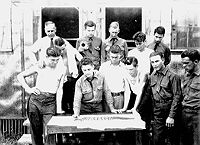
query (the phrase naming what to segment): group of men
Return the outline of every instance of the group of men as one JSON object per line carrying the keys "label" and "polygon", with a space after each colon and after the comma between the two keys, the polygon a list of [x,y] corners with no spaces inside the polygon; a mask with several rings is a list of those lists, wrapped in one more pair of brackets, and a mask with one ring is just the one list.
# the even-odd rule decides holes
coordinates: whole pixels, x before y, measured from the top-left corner
{"label": "group of men", "polygon": [[[135,102],[130,108],[134,115],[138,112],[146,123],[146,129],[152,128],[153,137],[152,140],[154,145],[164,145],[170,142],[173,145],[179,145],[179,139],[182,145],[198,145],[200,142],[199,132],[200,128],[199,123],[200,102],[199,75],[199,65],[200,55],[198,50],[185,50],[181,55],[183,67],[185,70],[184,78],[173,72],[168,65],[171,60],[171,53],[169,48],[162,41],[165,34],[165,29],[161,25],[154,30],[154,41],[147,46],[146,43],[146,35],[142,32],[138,32],[132,36],[137,48],[128,51],[126,40],[119,37],[118,35],[120,31],[118,22],[112,22],[109,28],[110,36],[103,42],[101,38],[94,36],[96,28],[96,24],[92,21],[87,21],[84,26],[86,36],[78,39],[75,48],[67,41],[60,37],[56,36],[56,27],[54,22],[50,21],[45,23],[45,32],[47,36],[37,40],[33,46],[33,51],[36,55],[37,61],[37,65],[30,70],[26,70],[18,75],[18,79],[27,92],[31,94],[28,104],[28,115],[31,125],[32,140],[35,145],[43,143],[42,135],[44,130],[43,121],[45,125],[55,112],[60,113],[64,111],[73,115],[76,119],[82,114],[99,113],[104,112],[121,113],[127,111],[130,103],[131,97],[136,96]],[[31,88],[25,83],[25,78],[35,73],[38,74],[35,88]],[[130,58],[135,59],[134,64],[131,64],[131,69],[135,69],[137,73],[137,79],[133,79],[126,69],[130,67],[127,62]],[[55,98],[56,94],[62,98]],[[54,104],[57,99],[57,105]],[[47,105],[43,107],[44,102]],[[181,135],[176,137],[177,133]]]}

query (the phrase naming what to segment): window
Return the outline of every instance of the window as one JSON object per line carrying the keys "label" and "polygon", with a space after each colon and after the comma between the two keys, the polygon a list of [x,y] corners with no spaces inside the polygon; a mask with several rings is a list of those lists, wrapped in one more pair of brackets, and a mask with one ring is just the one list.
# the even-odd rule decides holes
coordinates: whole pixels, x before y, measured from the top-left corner
{"label": "window", "polygon": [[75,47],[76,40],[79,36],[79,12],[77,8],[71,7],[44,7],[42,10],[42,36],[45,36],[44,27],[44,23],[47,21],[51,21],[55,22],[57,29],[56,35],[57,33],[57,35],[66,39]]}
{"label": "window", "polygon": [[172,49],[179,49],[196,48],[200,47],[200,13],[199,8],[196,7],[198,6],[186,4],[188,5],[186,6],[182,5],[177,6],[175,5],[172,9]]}
{"label": "window", "polygon": [[107,7],[105,11],[106,15],[106,23],[105,21],[106,29],[106,38],[109,37],[109,33],[108,31],[110,23],[114,21],[118,21],[120,26],[120,30],[119,37],[123,38],[123,39],[127,40],[128,46],[130,47],[134,46],[134,43],[132,43],[132,36],[137,32],[142,30],[142,8],[138,7],[118,7]]}

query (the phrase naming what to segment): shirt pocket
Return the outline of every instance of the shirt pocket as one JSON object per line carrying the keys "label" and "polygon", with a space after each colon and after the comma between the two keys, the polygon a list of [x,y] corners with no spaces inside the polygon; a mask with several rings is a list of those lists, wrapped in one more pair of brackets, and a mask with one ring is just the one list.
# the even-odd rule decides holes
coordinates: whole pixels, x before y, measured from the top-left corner
{"label": "shirt pocket", "polygon": [[194,82],[196,83],[192,83],[189,87],[189,96],[195,96],[199,95],[200,89],[200,82]]}
{"label": "shirt pocket", "polygon": [[93,99],[92,90],[89,88],[83,88],[82,92],[83,96],[82,100],[84,101],[88,101],[92,99]]}
{"label": "shirt pocket", "polygon": [[172,97],[172,87],[174,86],[170,86],[169,81],[169,79],[164,78],[161,82],[160,87],[161,85],[160,93],[161,97],[165,98],[163,99],[168,99]]}
{"label": "shirt pocket", "polygon": [[101,86],[97,86],[96,95],[95,97],[97,97],[97,99],[102,99],[103,91],[103,87]]}

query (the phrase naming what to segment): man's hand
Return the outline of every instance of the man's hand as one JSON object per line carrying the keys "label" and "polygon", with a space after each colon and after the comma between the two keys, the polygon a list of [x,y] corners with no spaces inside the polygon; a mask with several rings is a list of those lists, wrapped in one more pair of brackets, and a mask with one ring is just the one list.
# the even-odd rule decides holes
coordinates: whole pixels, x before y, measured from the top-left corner
{"label": "man's hand", "polygon": [[122,113],[126,111],[126,109],[118,109],[117,112],[121,114]]}
{"label": "man's hand", "polygon": [[174,126],[174,119],[170,117],[169,116],[166,120],[166,126],[169,127],[169,128]]}
{"label": "man's hand", "polygon": [[116,109],[112,109],[111,112],[117,114],[117,110]]}
{"label": "man's hand", "polygon": [[27,88],[25,89],[27,93],[31,94],[40,95],[40,90],[38,88],[34,87],[32,88]]}
{"label": "man's hand", "polygon": [[75,120],[80,118],[80,116],[76,114],[73,114],[72,116]]}

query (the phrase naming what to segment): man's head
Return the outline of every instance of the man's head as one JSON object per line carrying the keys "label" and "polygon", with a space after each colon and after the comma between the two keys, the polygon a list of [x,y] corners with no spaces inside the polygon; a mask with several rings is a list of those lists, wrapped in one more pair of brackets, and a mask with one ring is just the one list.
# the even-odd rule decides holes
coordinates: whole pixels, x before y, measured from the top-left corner
{"label": "man's head", "polygon": [[198,50],[194,49],[188,49],[184,51],[181,53],[181,61],[186,72],[190,73],[190,74],[196,71],[198,68],[199,63],[200,59],[200,54]]}
{"label": "man's head", "polygon": [[61,51],[62,53],[63,51],[64,50],[66,45],[65,46],[65,42],[63,38],[59,37],[57,37],[57,38],[53,40],[54,45],[60,49]]}
{"label": "man's head", "polygon": [[109,27],[109,31],[110,35],[112,38],[116,38],[118,35],[120,31],[119,27],[119,23],[117,22],[112,22]]}
{"label": "man's head", "polygon": [[143,51],[146,46],[145,44],[146,42],[146,35],[142,32],[140,31],[138,32],[133,35],[133,39],[137,48],[139,51]]}
{"label": "man's head", "polygon": [[138,63],[138,59],[135,57],[127,57],[125,63],[127,69],[132,73],[137,71]]}
{"label": "man's head", "polygon": [[84,25],[85,29],[86,36],[89,37],[93,37],[96,29],[96,25],[93,21],[89,20],[90,21],[86,21]]}
{"label": "man's head", "polygon": [[161,26],[157,27],[154,31],[154,39],[156,43],[160,43],[162,40],[165,34],[165,28]]}
{"label": "man's head", "polygon": [[51,21],[47,21],[46,23],[45,21],[45,29],[44,27],[46,35],[51,38],[53,38],[56,34],[56,28],[55,23]]}
{"label": "man's head", "polygon": [[109,52],[109,56],[112,64],[114,65],[118,65],[120,62],[121,53],[121,49],[120,46],[116,45],[114,45],[110,47]]}
{"label": "man's head", "polygon": [[84,57],[80,62],[80,66],[82,71],[85,76],[89,78],[93,76],[94,69],[94,65],[91,59],[87,57]]}
{"label": "man's head", "polygon": [[51,67],[54,68],[55,68],[59,60],[61,55],[61,51],[58,47],[54,46],[49,46],[51,47],[47,48],[46,53],[46,64]]}
{"label": "man's head", "polygon": [[152,66],[154,69],[154,70],[158,71],[162,69],[164,66],[164,57],[163,53],[159,52],[152,52],[149,57],[150,57],[150,61]]}

